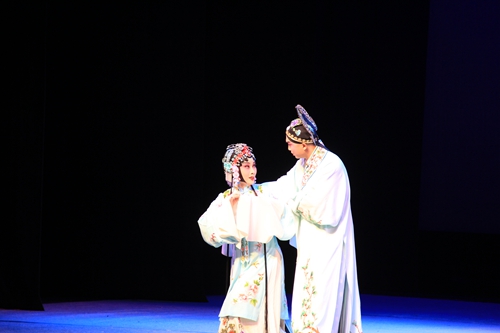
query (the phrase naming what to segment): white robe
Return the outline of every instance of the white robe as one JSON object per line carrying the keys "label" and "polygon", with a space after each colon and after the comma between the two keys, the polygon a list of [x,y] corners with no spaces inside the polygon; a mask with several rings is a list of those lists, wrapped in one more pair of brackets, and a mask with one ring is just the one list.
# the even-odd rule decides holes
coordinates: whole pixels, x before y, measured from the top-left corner
{"label": "white robe", "polygon": [[[231,244],[231,253],[224,253],[233,257],[231,270],[230,285],[219,315],[221,323],[219,333],[227,330],[230,325],[235,325],[236,332],[261,333],[265,331],[265,258],[267,262],[268,314],[267,319],[270,333],[280,333],[280,321],[288,319],[288,309],[284,285],[284,267],[282,255],[277,239],[288,240],[296,233],[296,225],[294,219],[286,216],[284,205],[271,198],[265,197],[265,186],[259,185],[253,185],[257,190],[258,196],[248,187],[242,190],[235,217],[229,201],[229,190],[218,195],[207,210],[200,218],[198,222],[203,239],[209,244],[215,247],[219,247],[224,244]],[[264,243],[268,256],[264,257]]]}
{"label": "white robe", "polygon": [[295,244],[291,242],[297,249],[297,259],[292,300],[292,327],[294,333],[318,332],[325,333],[362,333],[360,302],[356,268],[354,233],[350,202],[350,187],[346,169],[338,156],[317,146],[306,167],[304,159],[300,159],[288,173],[275,182],[269,183],[270,192],[277,198],[288,201],[288,205],[292,211],[299,225]]}

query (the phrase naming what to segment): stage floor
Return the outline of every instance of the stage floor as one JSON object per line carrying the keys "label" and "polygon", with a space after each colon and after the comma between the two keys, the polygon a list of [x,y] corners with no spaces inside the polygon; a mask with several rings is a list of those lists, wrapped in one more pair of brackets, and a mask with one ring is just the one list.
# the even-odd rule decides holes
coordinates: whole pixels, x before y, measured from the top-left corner
{"label": "stage floor", "polygon": [[[120,300],[50,303],[44,303],[45,311],[6,310],[0,308],[0,332],[5,333],[17,332],[60,333],[74,332],[81,333],[94,333],[98,332],[115,333],[163,332],[178,333],[217,333],[218,323],[218,313],[222,300],[222,296],[208,296],[208,303],[190,303],[159,301]],[[398,297],[361,295],[363,329],[365,333],[381,332],[386,333],[402,333],[411,332],[448,333],[469,332],[479,333],[500,332],[500,304]]]}

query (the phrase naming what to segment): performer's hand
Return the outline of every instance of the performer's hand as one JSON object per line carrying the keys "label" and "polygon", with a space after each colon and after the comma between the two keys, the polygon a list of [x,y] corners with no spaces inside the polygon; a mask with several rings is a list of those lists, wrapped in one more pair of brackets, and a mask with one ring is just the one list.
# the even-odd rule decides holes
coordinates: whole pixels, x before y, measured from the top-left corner
{"label": "performer's hand", "polygon": [[229,201],[232,207],[233,211],[233,213],[236,213],[237,204],[239,200],[240,196],[240,195],[239,191],[234,191],[229,197]]}
{"label": "performer's hand", "polygon": [[236,192],[234,192],[229,196],[229,200],[231,204],[232,205],[237,204],[238,201],[240,197],[240,193],[235,191]]}

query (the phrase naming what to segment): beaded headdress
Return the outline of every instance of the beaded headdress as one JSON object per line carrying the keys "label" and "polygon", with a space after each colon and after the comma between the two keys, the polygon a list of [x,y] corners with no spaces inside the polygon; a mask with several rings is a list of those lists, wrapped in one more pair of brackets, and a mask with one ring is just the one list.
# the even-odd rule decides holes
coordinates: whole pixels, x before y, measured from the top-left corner
{"label": "beaded headdress", "polygon": [[238,182],[240,181],[239,172],[239,168],[242,164],[242,163],[250,158],[256,160],[251,147],[243,143],[239,143],[233,144],[227,146],[225,155],[222,160],[223,164],[224,171],[233,175],[233,186],[237,186]]}

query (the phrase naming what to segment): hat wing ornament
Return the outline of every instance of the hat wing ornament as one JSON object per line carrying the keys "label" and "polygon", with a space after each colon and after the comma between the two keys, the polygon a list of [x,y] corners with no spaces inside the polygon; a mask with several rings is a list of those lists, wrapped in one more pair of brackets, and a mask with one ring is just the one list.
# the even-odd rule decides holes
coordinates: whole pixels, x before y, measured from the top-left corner
{"label": "hat wing ornament", "polygon": [[317,135],[318,128],[312,117],[308,114],[306,110],[299,104],[296,107],[297,113],[299,118],[301,119],[304,126],[310,135],[315,145],[320,146],[326,149],[326,148],[323,143],[319,138],[318,133]]}

